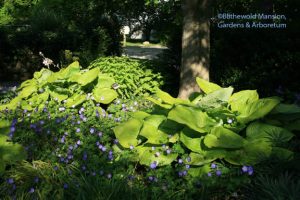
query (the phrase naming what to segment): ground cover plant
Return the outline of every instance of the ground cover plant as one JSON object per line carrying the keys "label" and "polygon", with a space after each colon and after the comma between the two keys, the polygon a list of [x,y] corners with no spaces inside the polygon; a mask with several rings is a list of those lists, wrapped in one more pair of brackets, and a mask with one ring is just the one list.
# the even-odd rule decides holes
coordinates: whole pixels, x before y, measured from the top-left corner
{"label": "ground cover plant", "polygon": [[[114,83],[118,83],[118,79],[96,67],[85,70],[81,70],[78,63],[74,63],[68,67],[57,72],[44,69],[36,73],[33,79],[22,83],[15,98],[1,106],[0,116],[2,128],[0,152],[5,147],[15,151],[10,151],[13,155],[1,157],[5,164],[0,179],[0,199],[7,199],[171,199],[222,199],[226,198],[243,199],[257,175],[267,169],[265,165],[270,159],[274,161],[271,166],[280,163],[295,165],[296,150],[294,141],[298,139],[300,108],[295,105],[282,104],[277,97],[260,99],[255,91],[249,90],[233,93],[233,88],[224,88],[197,78],[198,84],[205,94],[195,95],[188,100],[177,99],[156,88],[156,94],[146,99],[140,94],[130,99],[122,99],[118,89],[114,88]],[[118,96],[105,102],[106,92],[94,91],[99,87],[115,92]],[[287,179],[286,183],[291,183],[295,185],[291,191],[297,191],[298,186],[294,179]],[[262,184],[259,176],[254,185]],[[134,88],[128,86],[127,90],[133,93]],[[76,94],[85,98],[72,98]],[[92,73],[85,80],[85,73]],[[44,94],[47,98],[42,98]]]}

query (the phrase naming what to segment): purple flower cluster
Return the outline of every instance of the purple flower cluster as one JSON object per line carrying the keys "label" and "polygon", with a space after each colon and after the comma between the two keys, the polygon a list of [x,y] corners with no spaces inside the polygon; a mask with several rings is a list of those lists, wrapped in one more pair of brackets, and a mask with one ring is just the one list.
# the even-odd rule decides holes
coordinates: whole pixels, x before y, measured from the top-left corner
{"label": "purple flower cluster", "polygon": [[187,175],[187,171],[185,170],[181,171],[179,171],[178,174],[179,177],[183,177]]}
{"label": "purple flower cluster", "polygon": [[107,149],[107,147],[102,144],[98,141],[97,140],[96,145],[98,148],[99,149],[103,152],[105,152]]}
{"label": "purple flower cluster", "polygon": [[108,154],[108,159],[111,161],[114,159],[113,152],[111,149]]}
{"label": "purple flower cluster", "polygon": [[251,176],[252,174],[253,176],[254,170],[252,166],[243,166],[241,170],[242,170],[242,173],[246,173]]}
{"label": "purple flower cluster", "polygon": [[[222,175],[222,172],[219,168],[218,170],[218,165],[215,163],[211,163],[210,168],[214,170],[215,170],[215,175],[219,177],[220,176]],[[210,173],[209,171],[207,174],[208,177],[211,177],[212,175],[211,171]]]}

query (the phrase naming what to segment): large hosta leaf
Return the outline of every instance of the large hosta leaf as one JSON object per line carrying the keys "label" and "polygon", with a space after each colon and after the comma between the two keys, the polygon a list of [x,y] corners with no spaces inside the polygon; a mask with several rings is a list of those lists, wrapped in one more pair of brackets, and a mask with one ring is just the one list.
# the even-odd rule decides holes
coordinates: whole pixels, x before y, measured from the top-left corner
{"label": "large hosta leaf", "polygon": [[150,116],[145,118],[144,121],[143,126],[140,132],[140,135],[146,138],[147,138],[147,143],[156,144],[163,144],[167,142],[168,142],[168,134],[165,133],[158,129],[159,125],[166,119],[166,117],[162,115],[152,115]]}
{"label": "large hosta leaf", "polygon": [[34,73],[34,77],[37,81],[40,84],[44,84],[46,81],[53,73],[51,70],[43,68],[41,71],[37,72]]}
{"label": "large hosta leaf", "polygon": [[48,92],[44,92],[40,94],[37,94],[33,95],[29,100],[28,98],[28,102],[30,102],[33,104],[31,105],[38,106],[48,100],[49,96],[49,93]]}
{"label": "large hosta leaf", "polygon": [[76,72],[78,73],[74,73],[71,77],[70,76],[68,80],[69,82],[73,82],[77,83],[79,79],[80,79],[82,75],[81,72]]}
{"label": "large hosta leaf", "polygon": [[239,112],[241,113],[239,114],[241,115],[237,116],[237,120],[242,123],[247,123],[256,119],[262,118],[263,117],[269,113],[274,107],[280,103],[280,101],[276,98],[267,98],[263,99],[260,99],[258,100],[245,105]]}
{"label": "large hosta leaf", "polygon": [[149,116],[152,116],[150,114],[142,111],[137,111],[133,113],[132,116],[134,118],[142,120]]}
{"label": "large hosta leaf", "polygon": [[118,95],[116,91],[112,89],[108,88],[95,88],[93,91],[93,95],[96,101],[100,103],[107,104],[111,103],[112,101],[116,99]]}
{"label": "large hosta leaf", "polygon": [[204,93],[208,94],[215,91],[219,89],[220,89],[222,88],[218,85],[205,80],[198,77],[197,76],[196,81],[199,87]]}
{"label": "large hosta leaf", "polygon": [[111,88],[114,83],[115,83],[115,79],[111,77],[106,74],[99,74],[98,77],[98,85],[97,83],[96,88]]}
{"label": "large hosta leaf", "polygon": [[28,80],[27,80],[23,82],[22,83],[18,89],[20,91],[24,88],[31,85],[36,85],[36,80],[32,79]]}
{"label": "large hosta leaf", "polygon": [[138,144],[137,136],[138,136],[143,123],[141,120],[136,119],[132,118],[126,122],[122,124],[121,124],[113,129],[116,137],[119,141],[119,142],[123,147],[128,148],[132,145],[135,146]]}
{"label": "large hosta leaf", "polygon": [[283,128],[262,123],[258,122],[254,122],[249,125],[246,130],[247,140],[254,140],[259,139],[264,141],[273,143],[275,146],[275,144],[279,144],[284,142],[288,142],[294,135],[289,131]]}
{"label": "large hosta leaf", "polygon": [[172,105],[163,103],[160,101],[156,99],[149,97],[146,98],[146,99],[163,108],[168,109],[170,109],[174,106]]}
{"label": "large hosta leaf", "polygon": [[224,150],[221,154],[221,151],[213,150],[211,152],[207,152],[197,153],[191,152],[189,155],[191,161],[187,164],[194,165],[200,166],[211,162],[217,159],[220,159],[224,157],[226,152]]}
{"label": "large hosta leaf", "polygon": [[52,91],[49,91],[50,96],[54,99],[57,99],[58,101],[62,101],[68,98],[68,95],[67,94],[63,94]]}
{"label": "large hosta leaf", "polygon": [[62,78],[67,79],[80,71],[80,66],[78,61],[75,61],[66,68],[61,70],[62,71],[58,72]]}
{"label": "large hosta leaf", "polygon": [[20,105],[20,104],[22,100],[20,96],[18,96],[16,97],[9,102],[8,104],[0,105],[0,110],[3,110],[7,108],[8,109],[16,109],[17,106]]}
{"label": "large hosta leaf", "polygon": [[232,164],[239,165],[254,165],[265,160],[269,158],[272,152],[272,148],[270,144],[270,143],[258,139],[250,142],[247,142],[242,149],[230,151],[227,152],[225,159],[228,162]]}
{"label": "large hosta leaf", "polygon": [[212,92],[207,95],[201,99],[200,100],[198,103],[201,107],[218,107],[222,105],[221,103],[224,102],[228,102],[231,95],[233,91],[233,88],[231,87],[227,88],[222,88]]}
{"label": "large hosta leaf", "polygon": [[[176,153],[166,154],[162,148],[158,148],[158,147],[153,151],[151,146],[139,146],[135,148],[138,154],[139,160],[139,162],[143,165],[151,166],[150,165],[151,163],[156,162],[158,166],[162,166],[171,164],[177,158],[178,154]],[[156,152],[160,152],[160,155],[157,155]]]}
{"label": "large hosta leaf", "polygon": [[186,100],[184,100],[177,98],[172,97],[171,95],[159,89],[157,89],[156,96],[160,98],[164,104],[165,103],[170,104],[170,105],[178,103],[188,103],[188,101]]}
{"label": "large hosta leaf", "polygon": [[293,158],[294,154],[292,151],[290,151],[287,149],[282,148],[278,147],[273,147],[272,150],[272,156],[276,158],[278,160],[285,161],[289,161]]}
{"label": "large hosta leaf", "polygon": [[294,104],[285,104],[281,103],[279,104],[274,108],[270,114],[300,114],[300,107]]}
{"label": "large hosta leaf", "polygon": [[86,99],[86,95],[82,94],[76,94],[71,97],[67,99],[67,101],[66,106],[69,107],[75,107],[83,103]]}
{"label": "large hosta leaf", "polygon": [[33,85],[29,85],[23,88],[21,92],[19,93],[19,97],[24,98],[25,98],[29,97],[32,93],[36,92],[38,88],[36,84],[31,84]]}
{"label": "large hosta leaf", "polygon": [[[202,139],[201,137],[202,137],[199,133],[188,128],[185,128],[181,131],[180,136],[180,141],[189,149],[194,152],[202,153],[203,152],[201,147],[200,144],[200,143]],[[197,136],[198,134],[198,138]]]}
{"label": "large hosta leaf", "polygon": [[282,121],[287,121],[300,120],[300,108],[298,105],[292,104],[281,104],[283,103],[279,104],[270,112],[269,117],[273,119],[278,119]]}
{"label": "large hosta leaf", "polygon": [[22,99],[20,106],[21,104],[21,107],[24,111],[25,109],[30,111],[30,110],[34,109],[32,107],[27,101],[23,100]]}
{"label": "large hosta leaf", "polygon": [[159,130],[160,130],[170,135],[173,135],[179,132],[183,129],[184,125],[178,123],[172,120],[168,119],[164,120],[159,126]]}
{"label": "large hosta leaf", "polygon": [[210,165],[208,164],[205,165],[200,167],[191,168],[188,170],[188,174],[192,176],[193,177],[203,177],[203,176],[207,177],[207,173],[211,171]]}
{"label": "large hosta leaf", "polygon": [[216,121],[208,116],[207,113],[203,112],[199,109],[198,108],[180,105],[176,105],[169,113],[168,115],[168,119],[170,119],[179,123],[187,125],[190,128],[202,133],[210,131],[212,127],[213,127],[218,124]]}
{"label": "large hosta leaf", "polygon": [[62,78],[63,80],[63,75],[62,77],[61,73],[57,72],[56,73],[52,73],[48,78],[46,82],[49,83],[53,83],[61,80]]}
{"label": "large hosta leaf", "polygon": [[246,141],[244,138],[232,131],[221,126],[220,126],[212,129],[210,134],[206,135],[204,138],[204,143],[207,147],[212,148],[212,147],[223,148],[229,148],[231,149],[242,148]]}
{"label": "large hosta leaf", "polygon": [[96,68],[92,69],[82,74],[76,82],[83,86],[84,86],[90,83],[95,80],[98,76],[98,75],[100,72],[99,68]]}
{"label": "large hosta leaf", "polygon": [[245,105],[249,104],[258,100],[259,98],[259,96],[256,90],[244,90],[233,94],[230,98],[229,102],[232,111],[237,111],[241,112],[244,109]]}
{"label": "large hosta leaf", "polygon": [[259,139],[258,140],[254,140],[248,143],[244,146],[244,151],[245,153],[244,158],[243,158],[247,165],[248,164],[253,164],[253,165],[263,161],[269,158],[272,152],[272,148],[270,144],[269,143]]}

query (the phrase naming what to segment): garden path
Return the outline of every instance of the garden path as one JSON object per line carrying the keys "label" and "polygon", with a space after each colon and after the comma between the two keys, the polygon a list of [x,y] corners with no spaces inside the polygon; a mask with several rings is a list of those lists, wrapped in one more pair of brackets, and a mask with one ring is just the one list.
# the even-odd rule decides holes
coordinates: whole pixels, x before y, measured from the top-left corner
{"label": "garden path", "polygon": [[126,46],[128,47],[124,47],[124,51],[123,56],[127,56],[132,58],[145,59],[152,60],[158,57],[156,56],[164,51],[163,50],[167,49],[167,47],[157,46]]}

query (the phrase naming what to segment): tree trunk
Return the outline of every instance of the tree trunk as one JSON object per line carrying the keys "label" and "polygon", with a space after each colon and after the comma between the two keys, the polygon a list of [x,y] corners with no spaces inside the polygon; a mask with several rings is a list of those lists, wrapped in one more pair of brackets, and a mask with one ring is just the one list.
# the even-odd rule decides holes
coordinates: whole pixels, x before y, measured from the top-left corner
{"label": "tree trunk", "polygon": [[194,92],[199,92],[200,90],[195,81],[196,77],[200,77],[206,80],[209,80],[209,65],[210,43],[210,29],[209,25],[210,19],[211,0],[183,0],[183,6],[182,8],[184,16],[183,21],[182,51],[181,71],[180,78],[179,98],[186,99]]}

